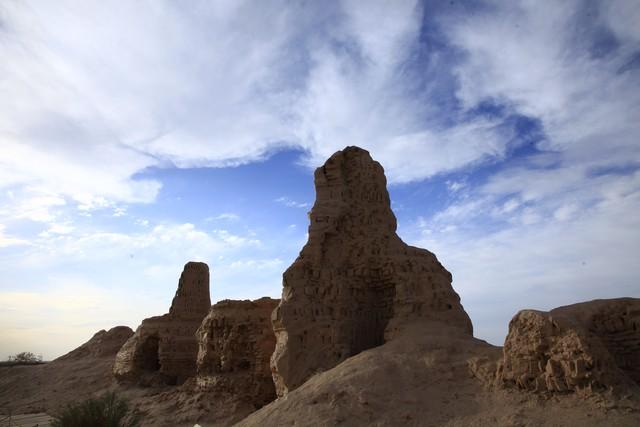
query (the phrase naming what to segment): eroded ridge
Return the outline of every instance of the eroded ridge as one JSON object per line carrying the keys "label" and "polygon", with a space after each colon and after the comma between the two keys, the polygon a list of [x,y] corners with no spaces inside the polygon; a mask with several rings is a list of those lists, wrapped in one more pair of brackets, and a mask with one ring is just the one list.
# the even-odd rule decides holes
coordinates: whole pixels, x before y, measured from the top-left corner
{"label": "eroded ridge", "polygon": [[315,171],[316,201],[310,213],[309,237],[299,256],[283,275],[283,291],[281,303],[274,313],[273,325],[277,340],[272,362],[272,369],[278,395],[282,395],[301,384],[314,373],[331,368],[345,359],[362,351],[382,344],[400,331],[406,322],[428,320],[447,323],[472,334],[472,324],[451,284],[452,277],[431,252],[406,245],[396,234],[396,219],[392,211],[383,168],[364,150],[357,147],[348,147],[330,157],[324,165]]}
{"label": "eroded ridge", "polygon": [[180,278],[177,290],[168,314],[144,319],[135,333],[123,346],[117,354],[114,366],[114,376],[120,381],[160,381],[170,384],[178,384],[195,375],[198,346],[195,333],[211,307],[209,289],[209,269],[205,263],[189,262],[185,266]]}

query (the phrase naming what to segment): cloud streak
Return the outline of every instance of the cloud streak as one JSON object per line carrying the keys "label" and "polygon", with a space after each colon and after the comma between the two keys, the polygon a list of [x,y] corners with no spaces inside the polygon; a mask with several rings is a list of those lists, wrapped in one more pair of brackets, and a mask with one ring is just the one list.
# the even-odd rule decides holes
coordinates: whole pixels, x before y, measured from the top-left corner
{"label": "cloud streak", "polygon": [[283,147],[297,147],[307,152],[307,164],[315,165],[339,148],[351,144],[367,147],[386,165],[391,182],[408,182],[505,154],[509,131],[486,119],[456,119],[453,124],[441,121],[438,105],[429,99],[432,88],[416,93],[415,88],[425,83],[421,74],[404,72],[419,47],[424,5],[414,1],[400,1],[390,7],[384,2],[374,2],[364,9],[356,2],[340,2],[323,12],[276,2],[253,4],[242,2],[221,2],[188,10],[163,2],[129,2],[118,9],[97,3],[64,3],[56,5],[13,3],[3,5],[4,22],[0,52],[6,60],[0,68],[4,83],[0,88],[0,136],[2,143],[0,186],[28,185],[87,206],[115,203],[153,202],[162,185],[158,181],[136,178],[136,174],[150,167],[232,166],[258,160]]}

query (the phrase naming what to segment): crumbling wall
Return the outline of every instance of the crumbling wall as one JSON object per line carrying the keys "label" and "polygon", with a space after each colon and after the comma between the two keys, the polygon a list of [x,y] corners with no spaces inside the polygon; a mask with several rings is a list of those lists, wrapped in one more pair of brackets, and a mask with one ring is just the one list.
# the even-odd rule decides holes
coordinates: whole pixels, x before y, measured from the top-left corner
{"label": "crumbling wall", "polygon": [[639,385],[640,337],[640,300],[628,298],[613,300],[600,300],[563,307],[547,312],[523,310],[512,319],[503,350],[503,358],[497,367],[496,382],[501,385],[539,392],[586,392]]}
{"label": "crumbling wall", "polygon": [[284,274],[282,300],[274,315],[273,325],[277,340],[272,360],[272,369],[278,395],[282,395],[301,384],[314,373],[331,368],[345,359],[362,351],[382,344],[400,331],[406,322],[427,320],[446,323],[472,334],[471,322],[451,284],[452,277],[431,252],[406,245],[396,234],[396,219],[391,209],[383,168],[378,162],[373,161],[368,152],[356,147],[349,147],[331,156],[324,165],[315,171],[316,201],[310,213],[309,237],[299,256]]}
{"label": "crumbling wall", "polygon": [[199,347],[197,362],[198,371],[197,382],[201,388],[232,396],[258,408],[274,400],[276,396],[269,363],[275,346],[275,337],[271,323],[271,314],[280,301],[266,297],[253,301],[240,301],[226,300],[216,303],[202,323],[197,332]]}
{"label": "crumbling wall", "polygon": [[135,333],[122,347],[116,356],[114,367],[114,376],[120,381],[160,381],[170,384],[178,384],[195,375],[198,346],[195,333],[211,307],[209,291],[209,269],[205,263],[189,262],[185,266],[180,278],[178,288],[169,312],[162,316],[152,317],[144,320]]}
{"label": "crumbling wall", "polygon": [[587,327],[590,333],[600,338],[601,342],[614,359],[616,366],[640,386],[640,302],[636,299],[615,300],[609,304],[603,304],[601,308],[595,311],[591,317]]}

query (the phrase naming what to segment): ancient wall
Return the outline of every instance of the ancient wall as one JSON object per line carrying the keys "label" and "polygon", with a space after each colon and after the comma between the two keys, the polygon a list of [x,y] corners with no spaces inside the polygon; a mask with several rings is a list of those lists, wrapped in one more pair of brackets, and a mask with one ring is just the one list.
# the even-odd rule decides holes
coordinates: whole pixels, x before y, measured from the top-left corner
{"label": "ancient wall", "polygon": [[273,324],[277,340],[272,360],[272,369],[278,395],[282,395],[301,384],[314,373],[331,368],[350,356],[383,343],[400,330],[405,322],[419,319],[448,323],[472,334],[471,322],[451,285],[452,277],[431,252],[406,245],[396,234],[396,219],[391,209],[383,167],[377,162],[373,161],[368,152],[356,147],[349,147],[336,153],[315,171],[316,201],[310,213],[309,237],[299,256],[284,274],[282,300],[275,313]]}
{"label": "ancient wall", "polygon": [[176,294],[173,299],[169,313],[143,320],[133,336],[125,343],[117,354],[114,366],[114,374],[119,381],[161,381],[171,384],[178,384],[196,374],[196,361],[198,349],[195,333],[211,307],[209,291],[209,269],[205,263],[189,262],[185,266],[180,278]]}
{"label": "ancient wall", "polygon": [[533,391],[556,392],[587,392],[615,387],[621,387],[640,383],[640,300],[628,298],[613,300],[600,300],[563,307],[547,312],[523,310],[512,319],[503,350],[503,359],[498,366],[496,379],[499,384]]}
{"label": "ancient wall", "polygon": [[197,363],[198,370],[197,383],[202,388],[233,396],[258,408],[270,402],[276,398],[275,390],[269,363],[275,346],[275,337],[271,323],[271,314],[280,301],[265,297],[254,301],[238,301],[226,300],[216,303],[202,323],[197,332],[199,347]]}

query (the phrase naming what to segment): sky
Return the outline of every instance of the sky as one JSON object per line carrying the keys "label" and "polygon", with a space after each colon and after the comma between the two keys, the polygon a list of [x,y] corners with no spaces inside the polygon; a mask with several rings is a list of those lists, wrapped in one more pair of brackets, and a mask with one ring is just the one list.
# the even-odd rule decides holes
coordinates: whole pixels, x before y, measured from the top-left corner
{"label": "sky", "polygon": [[282,272],[292,263],[306,240],[307,214],[314,201],[313,169],[348,144],[364,147],[384,166],[400,236],[406,243],[430,249],[453,275],[453,284],[473,322],[476,336],[501,346],[511,318],[520,308],[547,309],[590,299],[640,295],[640,2],[635,0],[557,1],[313,1],[12,1],[0,2],[0,359],[27,350],[51,360],[77,347],[99,330],[119,325],[137,326],[143,318],[167,312],[183,265],[190,260],[205,261],[210,266],[212,300],[280,297]]}

